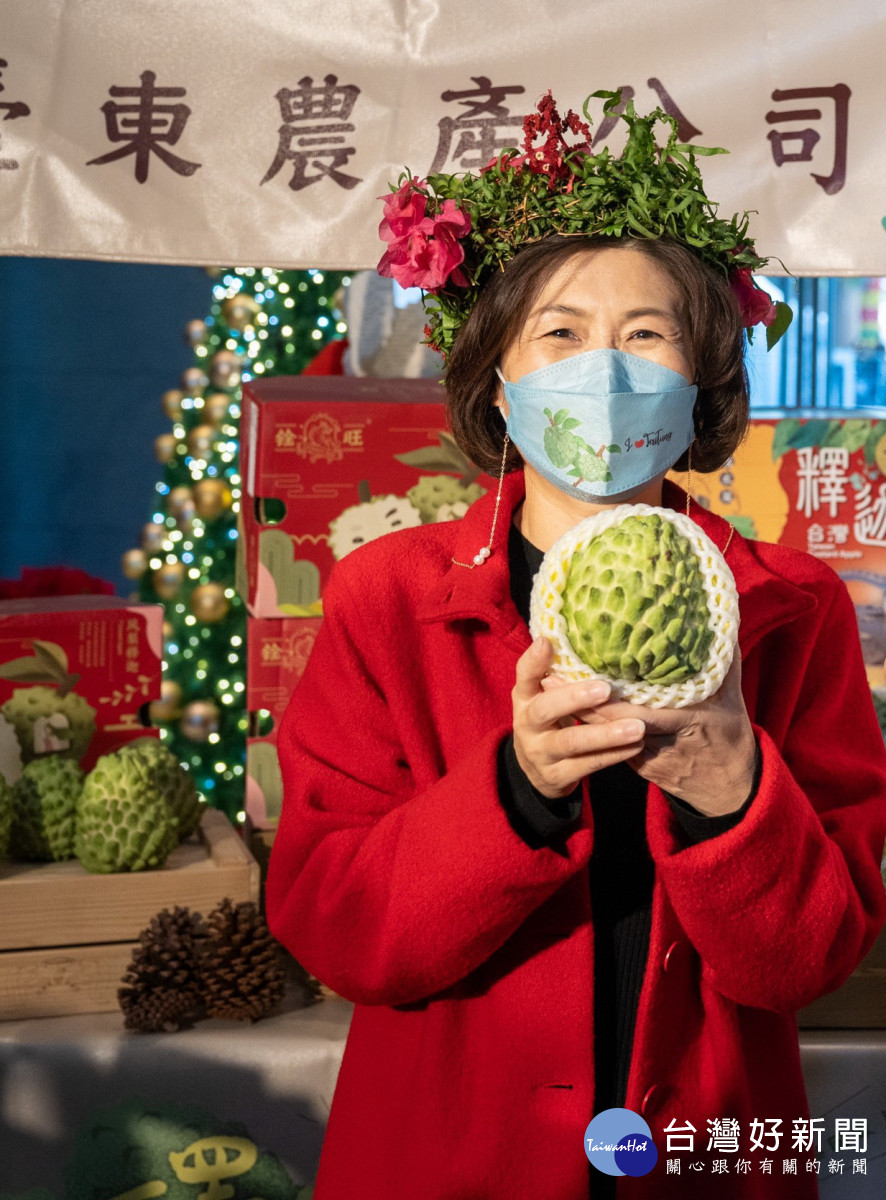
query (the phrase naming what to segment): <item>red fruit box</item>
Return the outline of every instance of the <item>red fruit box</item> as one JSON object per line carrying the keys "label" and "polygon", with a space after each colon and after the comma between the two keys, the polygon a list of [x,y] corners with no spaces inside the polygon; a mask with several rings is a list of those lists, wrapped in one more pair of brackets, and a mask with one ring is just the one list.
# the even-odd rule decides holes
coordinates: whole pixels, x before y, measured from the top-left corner
{"label": "red fruit box", "polygon": [[251,618],[247,618],[247,704],[250,722],[250,734],[247,740],[247,777],[245,807],[247,818],[253,829],[266,830],[275,828],[282,804],[282,780],[276,750],[279,725],[294,687],[302,675],[321,623],[321,617]]}
{"label": "red fruit box", "polygon": [[243,479],[238,587],[252,615],[262,617],[320,615],[322,590],[334,562],[356,547],[391,530],[441,519],[456,519],[491,483],[467,461],[448,432],[441,387],[435,380],[297,376],[254,381],[244,386],[240,444]]}
{"label": "red fruit box", "polygon": [[147,706],[160,697],[163,610],[160,605],[134,604],[120,597],[83,595],[70,597],[24,598],[0,602],[0,772],[16,777],[22,763],[44,752],[67,751],[88,771],[99,756],[132,739],[149,734]]}

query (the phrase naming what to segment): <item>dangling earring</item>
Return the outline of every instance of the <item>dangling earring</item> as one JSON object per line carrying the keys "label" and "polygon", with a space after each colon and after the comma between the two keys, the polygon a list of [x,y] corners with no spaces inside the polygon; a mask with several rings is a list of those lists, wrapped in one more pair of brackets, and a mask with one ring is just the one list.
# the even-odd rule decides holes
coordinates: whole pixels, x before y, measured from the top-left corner
{"label": "dangling earring", "polygon": [[452,559],[453,564],[472,569],[476,566],[480,566],[488,559],[492,552],[492,548],[498,516],[506,464],[509,436],[506,431],[504,437],[502,458],[493,517],[488,543],[480,549],[473,559],[473,563],[465,563]]}
{"label": "dangling earring", "polygon": [[692,459],[691,452],[693,443],[691,443],[687,452],[687,482],[686,511],[686,516],[690,517],[690,509],[692,497],[691,495],[692,487]]}
{"label": "dangling earring", "polygon": [[[686,516],[690,517],[690,508],[692,500],[692,469],[691,448],[691,444],[687,452],[687,481]],[[721,553],[725,557],[728,551],[735,532],[735,526],[730,522],[730,530],[725,544]]]}

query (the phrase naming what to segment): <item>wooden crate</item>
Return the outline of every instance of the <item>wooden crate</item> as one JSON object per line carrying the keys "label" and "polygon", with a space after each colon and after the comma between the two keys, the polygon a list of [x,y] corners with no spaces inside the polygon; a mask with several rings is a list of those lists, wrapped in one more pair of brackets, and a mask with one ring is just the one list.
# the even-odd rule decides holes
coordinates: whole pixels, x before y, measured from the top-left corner
{"label": "wooden crate", "polygon": [[204,814],[199,831],[173,851],[162,869],[105,875],[90,874],[75,860],[59,863],[5,863],[0,870],[0,1020],[116,1010],[117,991],[140,933],[160,910],[180,905],[205,915],[226,896],[237,902],[259,899],[259,866],[225,815],[210,808]]}

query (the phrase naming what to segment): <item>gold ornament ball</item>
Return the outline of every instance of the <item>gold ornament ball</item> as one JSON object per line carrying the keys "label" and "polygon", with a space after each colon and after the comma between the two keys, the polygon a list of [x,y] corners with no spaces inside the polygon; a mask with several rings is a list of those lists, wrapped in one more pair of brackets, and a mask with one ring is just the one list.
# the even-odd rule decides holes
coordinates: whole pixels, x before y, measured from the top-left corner
{"label": "gold ornament ball", "polygon": [[177,441],[176,436],[170,433],[161,435],[156,438],[154,444],[155,456],[159,462],[164,463],[171,461],[175,455]]}
{"label": "gold ornament ball", "polygon": [[144,525],[142,529],[141,542],[142,547],[145,551],[150,552],[157,551],[161,549],[166,539],[166,530],[163,525],[153,522],[149,522]]}
{"label": "gold ornament ball", "polygon": [[168,642],[174,637],[174,628],[171,622],[165,619],[162,624],[162,634],[164,643]]}
{"label": "gold ornament ball", "polygon": [[177,516],[184,509],[193,502],[192,489],[189,487],[181,485],[171,489],[167,497],[169,511],[172,515]]}
{"label": "gold ornament ball", "polygon": [[195,742],[206,742],[210,735],[218,731],[220,714],[219,709],[213,701],[193,701],[186,705],[182,713],[180,723],[180,729],[183,735]]}
{"label": "gold ornament ball", "polygon": [[147,568],[147,557],[143,548],[133,548],[124,553],[121,560],[122,572],[126,578],[133,580],[139,580]]}
{"label": "gold ornament ball", "polygon": [[155,590],[162,599],[172,599],[177,595],[185,576],[185,568],[181,562],[176,561],[172,563],[165,563],[153,571],[153,581]]}
{"label": "gold ornament ball", "polygon": [[189,367],[183,373],[181,379],[181,385],[183,390],[192,395],[199,393],[208,386],[209,380],[205,372],[199,367]]}
{"label": "gold ornament ball", "polygon": [[178,718],[181,712],[182,689],[179,684],[171,680],[164,680],[161,684],[161,698],[150,703],[149,708],[149,716],[152,723],[170,722]]}
{"label": "gold ornament ball", "polygon": [[240,382],[243,360],[234,352],[222,349],[212,356],[210,364],[210,378],[214,386],[220,388],[232,388],[237,386]]}
{"label": "gold ornament ball", "polygon": [[209,624],[216,623],[224,619],[230,609],[230,603],[225,595],[223,587],[217,583],[210,582],[196,587],[192,591],[189,602],[193,614],[202,622]]}
{"label": "gold ornament ball", "polygon": [[170,419],[174,421],[180,419],[183,411],[182,406],[183,394],[181,390],[174,389],[165,391],[161,399],[161,405],[163,410]]}
{"label": "gold ornament ball", "polygon": [[205,321],[201,319],[195,319],[188,322],[185,327],[184,336],[186,343],[193,348],[194,348],[204,343],[207,333],[207,329]]}
{"label": "gold ornament ball", "polygon": [[210,521],[216,519],[229,508],[232,502],[232,494],[224,482],[219,479],[203,479],[193,484],[193,492],[196,514],[205,521]]}
{"label": "gold ornament ball", "polygon": [[206,420],[217,426],[223,422],[228,414],[231,401],[231,397],[224,393],[215,393],[206,398],[203,410],[203,415]]}
{"label": "gold ornament ball", "polygon": [[216,431],[213,426],[204,424],[194,427],[187,435],[187,446],[189,454],[196,458],[206,459],[211,454],[216,435]]}
{"label": "gold ornament ball", "polygon": [[245,330],[248,326],[253,325],[260,306],[253,296],[239,294],[225,300],[222,304],[222,314],[225,320],[230,327],[239,331]]}

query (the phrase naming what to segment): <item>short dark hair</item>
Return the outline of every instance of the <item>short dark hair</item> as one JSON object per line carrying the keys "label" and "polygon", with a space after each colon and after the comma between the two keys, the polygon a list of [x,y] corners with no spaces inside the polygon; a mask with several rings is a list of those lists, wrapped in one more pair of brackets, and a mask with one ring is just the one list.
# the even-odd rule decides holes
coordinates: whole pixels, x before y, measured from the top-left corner
{"label": "short dark hair", "polygon": [[[537,295],[556,270],[574,256],[600,248],[619,247],[645,254],[665,270],[681,294],[699,391],[694,410],[695,438],[691,450],[693,469],[710,473],[723,465],[742,441],[749,423],[748,379],[744,361],[744,334],[739,307],[726,278],[701,261],[683,244],[667,239],[550,236],[524,248],[484,288],[458,336],[448,360],[445,377],[449,418],[454,437],[465,454],[481,469],[496,476],[500,468],[505,423],[494,403],[497,380],[494,369],[517,336]],[[512,443],[508,447],[507,471],[516,469],[523,461]],[[688,452],[674,464],[676,470],[687,469]]]}

